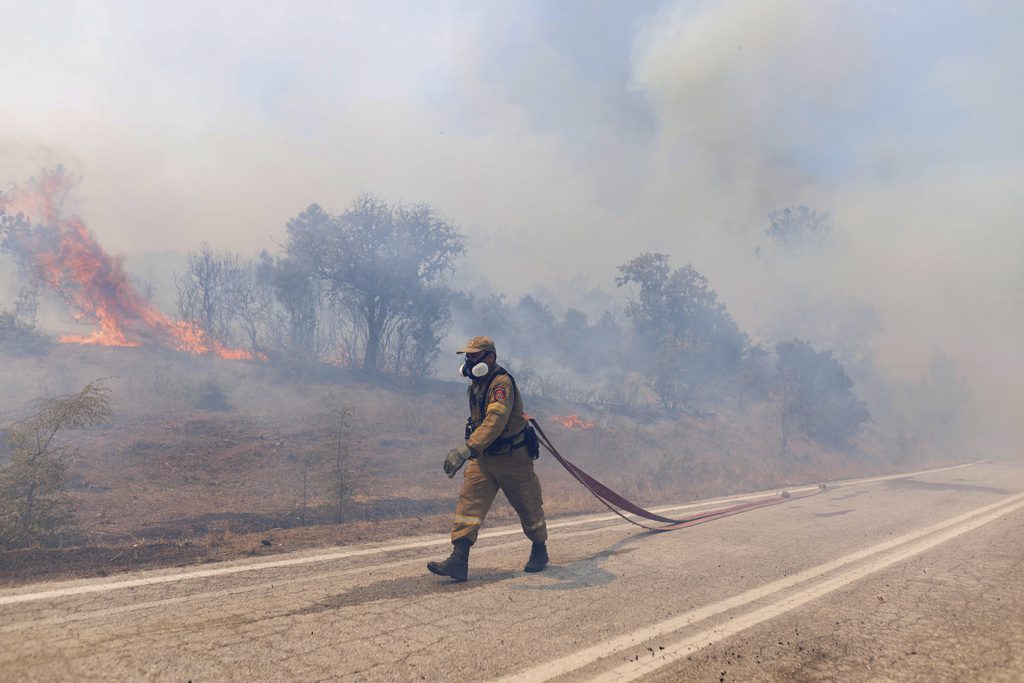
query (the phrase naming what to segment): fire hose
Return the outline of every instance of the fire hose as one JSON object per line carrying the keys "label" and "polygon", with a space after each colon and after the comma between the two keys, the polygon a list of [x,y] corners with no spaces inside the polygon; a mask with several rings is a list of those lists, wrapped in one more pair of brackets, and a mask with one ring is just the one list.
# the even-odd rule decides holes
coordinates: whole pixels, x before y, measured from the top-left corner
{"label": "fire hose", "polygon": [[[633,503],[592,477],[559,453],[535,419],[528,420],[537,432],[539,443],[580,483],[603,504],[616,514],[630,523],[652,531],[668,531],[691,526],[752,510],[805,498],[821,493],[825,488],[825,484],[820,484],[817,489],[796,495],[784,491],[777,494],[703,512],[686,518],[676,519],[656,514]],[[661,526],[650,525],[628,516],[624,512],[655,522],[661,522]]]}

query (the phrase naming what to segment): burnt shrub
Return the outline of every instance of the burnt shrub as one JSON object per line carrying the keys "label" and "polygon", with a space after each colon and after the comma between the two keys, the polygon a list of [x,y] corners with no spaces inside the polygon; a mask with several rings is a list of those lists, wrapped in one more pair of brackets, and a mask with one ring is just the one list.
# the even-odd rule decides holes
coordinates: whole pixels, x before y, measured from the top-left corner
{"label": "burnt shrub", "polygon": [[214,412],[226,412],[234,410],[234,407],[228,402],[226,393],[218,382],[212,379],[206,381],[200,386],[196,397],[195,406],[202,410]]}

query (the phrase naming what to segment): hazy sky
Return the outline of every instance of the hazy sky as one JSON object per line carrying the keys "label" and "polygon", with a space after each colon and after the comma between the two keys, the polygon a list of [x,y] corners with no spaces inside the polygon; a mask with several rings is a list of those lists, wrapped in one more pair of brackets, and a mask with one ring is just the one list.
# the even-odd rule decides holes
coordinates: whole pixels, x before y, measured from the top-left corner
{"label": "hazy sky", "polygon": [[[643,251],[662,251],[703,271],[744,328],[756,333],[793,288],[868,301],[881,312],[880,362],[912,378],[936,348],[958,359],[988,400],[1023,408],[1024,318],[1024,2],[893,2],[778,0],[699,2],[558,2],[199,3],[23,2],[4,8],[0,40],[0,181],[21,181],[45,165],[63,163],[82,176],[78,208],[104,245],[116,253],[195,248],[204,241],[250,254],[283,241],[285,221],[313,201],[340,212],[358,192],[373,191],[388,200],[432,202],[470,235],[470,252],[457,286],[468,289],[483,273],[495,288],[516,295],[581,275],[593,284],[611,288],[616,266]],[[833,215],[841,243],[830,253],[786,263],[754,258],[771,210],[802,203]]]}

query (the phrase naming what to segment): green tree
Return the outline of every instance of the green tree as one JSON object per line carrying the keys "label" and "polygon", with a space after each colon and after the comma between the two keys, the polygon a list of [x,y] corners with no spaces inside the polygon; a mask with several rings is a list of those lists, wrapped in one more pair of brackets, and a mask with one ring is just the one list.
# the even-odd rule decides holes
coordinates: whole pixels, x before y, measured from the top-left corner
{"label": "green tree", "polygon": [[626,312],[634,327],[642,356],[641,369],[665,409],[673,412],[695,401],[695,391],[703,385],[734,372],[742,356],[747,340],[708,284],[708,280],[690,265],[672,271],[667,254],[646,253],[619,267],[621,274],[616,280],[618,286],[639,285],[639,296],[629,302]]}
{"label": "green tree", "polygon": [[817,352],[805,341],[782,342],[775,347],[781,404],[780,423],[782,434],[782,451],[787,451],[790,430],[794,427],[820,442],[843,448],[870,417],[865,403],[857,399],[852,390],[853,383],[830,351]]}
{"label": "green tree", "polygon": [[109,422],[112,412],[109,401],[110,390],[99,380],[94,380],[77,393],[34,401],[37,413],[6,430],[11,459],[0,471],[0,544],[11,547],[54,541],[69,526],[72,518],[68,498],[64,490],[66,482],[66,451],[53,445],[54,439],[60,430],[85,428]]}
{"label": "green tree", "polygon": [[833,222],[829,213],[819,213],[802,205],[796,208],[788,207],[780,211],[774,211],[769,214],[770,226],[765,229],[765,234],[774,240],[784,251],[794,254],[819,249],[828,243],[833,233]]}
{"label": "green tree", "polygon": [[[349,316],[361,343],[362,370],[373,373],[386,369],[396,372],[409,371],[408,367],[397,366],[396,348],[403,336],[415,330],[420,344],[438,338],[449,317],[436,304],[442,292],[441,281],[452,271],[455,258],[464,253],[464,236],[430,205],[390,205],[371,195],[360,195],[341,215],[331,215],[315,204],[288,223],[287,256],[308,267],[326,284],[331,297]],[[427,349],[419,351],[418,358],[423,357]]]}
{"label": "green tree", "polygon": [[36,326],[38,305],[38,297],[34,289],[22,288],[12,308],[0,306],[0,351],[15,355],[26,355],[39,354],[47,350],[50,341],[40,334]]}

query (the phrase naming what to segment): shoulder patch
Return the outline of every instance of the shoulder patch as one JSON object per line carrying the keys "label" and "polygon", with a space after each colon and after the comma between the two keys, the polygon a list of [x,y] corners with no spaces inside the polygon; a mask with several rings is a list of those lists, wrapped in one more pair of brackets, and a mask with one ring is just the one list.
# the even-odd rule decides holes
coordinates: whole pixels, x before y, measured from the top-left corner
{"label": "shoulder patch", "polygon": [[503,386],[497,386],[494,390],[493,395],[495,400],[503,401],[507,398],[508,394],[506,388]]}

